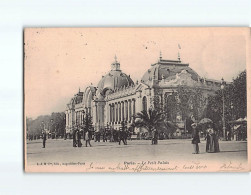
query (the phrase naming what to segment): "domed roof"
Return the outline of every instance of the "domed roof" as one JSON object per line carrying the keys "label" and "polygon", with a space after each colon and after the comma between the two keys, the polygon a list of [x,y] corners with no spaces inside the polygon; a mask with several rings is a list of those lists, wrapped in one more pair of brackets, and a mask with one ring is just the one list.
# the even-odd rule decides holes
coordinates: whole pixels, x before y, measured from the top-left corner
{"label": "domed roof", "polygon": [[177,73],[181,73],[184,70],[188,72],[191,76],[192,79],[197,81],[199,77],[199,75],[193,70],[189,67],[189,64],[180,63],[182,62],[180,60],[174,61],[176,60],[164,60],[160,59],[157,63],[153,64],[152,63],[152,67],[146,71],[141,80],[143,83],[147,84],[151,82],[151,80],[160,80],[164,79],[167,80],[171,80],[175,79]]}
{"label": "domed roof", "polygon": [[107,93],[111,93],[113,91],[122,87],[126,87],[129,86],[134,85],[134,83],[132,79],[127,75],[120,70],[120,66],[119,62],[116,61],[116,58],[115,61],[111,66],[112,68],[109,73],[104,76],[103,77],[98,84],[98,91],[101,95],[105,96]]}

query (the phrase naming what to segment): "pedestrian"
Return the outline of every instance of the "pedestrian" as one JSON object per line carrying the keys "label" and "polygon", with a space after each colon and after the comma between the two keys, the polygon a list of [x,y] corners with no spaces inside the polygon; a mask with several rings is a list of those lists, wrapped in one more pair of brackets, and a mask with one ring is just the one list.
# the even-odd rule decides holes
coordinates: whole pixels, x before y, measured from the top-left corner
{"label": "pedestrian", "polygon": [[158,133],[156,129],[153,130],[152,139],[152,145],[157,145],[158,143]]}
{"label": "pedestrian", "polygon": [[76,130],[74,128],[73,133],[73,147],[76,147]]}
{"label": "pedestrian", "polygon": [[128,132],[129,131],[125,130],[123,132],[123,140],[125,141],[123,141],[126,146],[127,144],[127,142]]}
{"label": "pedestrian", "polygon": [[77,129],[76,128],[75,139],[75,147],[78,147],[79,134],[79,130]]}
{"label": "pedestrian", "polygon": [[81,139],[81,135],[82,131],[80,130],[78,130],[78,147],[82,147]]}
{"label": "pedestrian", "polygon": [[119,131],[119,136],[118,134],[119,140],[119,146],[121,142],[121,141],[125,144],[123,145],[127,145],[127,143],[125,141],[125,137],[124,139],[125,133],[123,129],[122,131],[122,127]]}
{"label": "pedestrian", "polygon": [[43,148],[45,148],[46,142],[46,138],[47,140],[46,136],[46,132],[44,130],[42,134],[43,140]]}
{"label": "pedestrian", "polygon": [[107,134],[105,129],[103,132],[103,142],[107,142]]}
{"label": "pedestrian", "polygon": [[214,152],[220,152],[219,143],[219,132],[215,130],[214,133]]}
{"label": "pedestrian", "polygon": [[90,143],[91,138],[92,136],[91,137],[91,132],[88,130],[87,130],[85,135],[86,143],[86,148],[89,143],[90,148],[91,147],[92,147]]}
{"label": "pedestrian", "polygon": [[215,140],[214,142],[215,138],[215,133],[213,127],[212,129],[212,125],[210,122],[208,125],[207,134],[207,138],[206,136],[207,141],[206,152],[211,153],[215,152]]}
{"label": "pedestrian", "polygon": [[194,154],[199,154],[199,146],[200,140],[199,131],[197,127],[197,124],[195,123],[194,122],[191,126],[193,130],[193,137],[192,142],[194,149],[193,155]]}
{"label": "pedestrian", "polygon": [[209,152],[210,138],[209,132],[207,130],[206,133],[206,137],[205,135],[206,145],[206,152]]}

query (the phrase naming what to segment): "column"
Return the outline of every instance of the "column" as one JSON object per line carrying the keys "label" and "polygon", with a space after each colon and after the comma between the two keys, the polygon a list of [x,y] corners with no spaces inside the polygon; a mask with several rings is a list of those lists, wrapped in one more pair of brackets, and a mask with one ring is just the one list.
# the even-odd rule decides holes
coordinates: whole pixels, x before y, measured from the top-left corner
{"label": "column", "polygon": [[115,117],[113,116],[115,116],[114,103],[112,105],[112,120],[113,124],[115,121]]}
{"label": "column", "polygon": [[130,123],[131,119],[131,100],[129,100],[128,103],[128,117],[129,115],[128,120]]}
{"label": "column", "polygon": [[132,111],[134,117],[136,113],[135,112],[135,99],[133,99],[132,102],[133,104],[132,105],[133,109],[132,107],[133,113]]}
{"label": "column", "polygon": [[119,115],[118,120],[120,123],[121,121],[121,103],[119,101],[118,106],[118,117]]}
{"label": "column", "polygon": [[124,102],[121,102],[121,107],[122,107],[121,111],[122,121],[124,121]]}
{"label": "column", "polygon": [[111,122],[112,117],[112,113],[111,108],[112,110],[111,105],[110,103],[109,105],[109,116],[110,114],[109,121],[107,122],[111,123],[112,121]]}
{"label": "column", "polygon": [[95,119],[96,117],[96,124],[98,121],[98,109],[96,104],[95,106],[95,110],[96,114]]}
{"label": "column", "polygon": [[115,122],[119,121],[118,120],[118,105],[119,104],[115,103]]}
{"label": "column", "polygon": [[129,120],[128,119],[128,103],[129,102],[125,101],[125,121]]}
{"label": "column", "polygon": [[68,124],[68,115],[66,110],[65,114],[65,118],[66,118],[65,122],[66,124],[65,125],[67,128]]}
{"label": "column", "polygon": [[75,110],[75,125],[77,125],[77,112]]}

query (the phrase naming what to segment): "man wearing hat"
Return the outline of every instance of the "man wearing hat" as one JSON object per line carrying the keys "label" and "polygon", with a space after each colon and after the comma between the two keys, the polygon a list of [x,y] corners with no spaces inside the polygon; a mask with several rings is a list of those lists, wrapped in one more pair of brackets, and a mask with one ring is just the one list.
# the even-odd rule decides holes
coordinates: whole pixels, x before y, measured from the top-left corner
{"label": "man wearing hat", "polygon": [[192,138],[193,136],[192,143],[194,147],[194,153],[192,154],[199,154],[199,147],[198,143],[200,143],[200,140],[199,131],[197,127],[197,124],[195,123],[194,122],[191,126],[193,131]]}
{"label": "man wearing hat", "polygon": [[43,144],[43,148],[45,148],[46,142],[46,132],[44,131],[42,132]]}

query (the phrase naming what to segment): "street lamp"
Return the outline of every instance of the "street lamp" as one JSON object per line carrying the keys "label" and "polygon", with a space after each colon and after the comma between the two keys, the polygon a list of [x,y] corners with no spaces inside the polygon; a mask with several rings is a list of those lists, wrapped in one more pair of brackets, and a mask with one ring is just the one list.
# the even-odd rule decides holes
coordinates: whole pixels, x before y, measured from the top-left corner
{"label": "street lamp", "polygon": [[85,133],[84,124],[85,116],[84,118],[85,112],[86,111],[82,110],[82,114],[83,116],[82,121],[83,135],[84,140],[85,138]]}
{"label": "street lamp", "polygon": [[84,125],[84,118],[85,112],[86,111],[82,110],[82,114],[83,116],[82,121],[82,125]]}
{"label": "street lamp", "polygon": [[42,121],[42,132],[44,132],[44,121]]}
{"label": "street lamp", "polygon": [[[52,137],[52,135],[53,127],[53,119],[51,119],[50,122],[51,122],[51,126],[50,131]],[[52,138],[51,136],[51,140]]]}
{"label": "street lamp", "polygon": [[[231,102],[231,118],[232,122],[234,120],[233,117],[234,119],[233,115],[233,111],[234,105],[233,107],[233,102]],[[233,139],[234,125],[232,125],[231,132],[231,141]]]}
{"label": "street lamp", "polygon": [[68,139],[66,137],[66,115],[64,115],[64,125],[65,123],[64,130],[64,140]]}
{"label": "street lamp", "polygon": [[223,116],[222,120],[223,124],[223,140],[227,140],[225,139],[226,137],[225,132],[226,134],[225,119],[225,107],[224,92],[225,84],[226,84],[223,78],[221,80],[222,97],[223,105]]}

